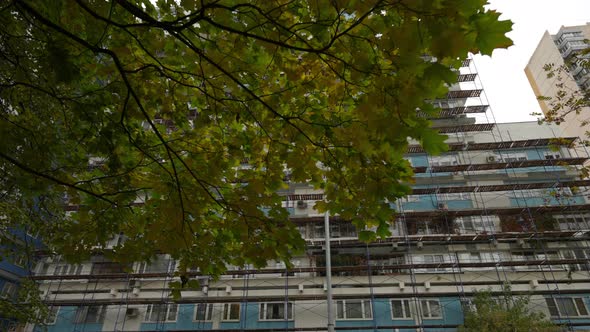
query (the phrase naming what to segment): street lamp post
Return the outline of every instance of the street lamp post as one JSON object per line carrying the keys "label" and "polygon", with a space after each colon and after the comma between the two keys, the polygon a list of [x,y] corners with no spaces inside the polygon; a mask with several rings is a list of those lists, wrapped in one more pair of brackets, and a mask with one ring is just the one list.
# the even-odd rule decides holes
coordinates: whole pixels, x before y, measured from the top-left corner
{"label": "street lamp post", "polygon": [[328,325],[327,323],[328,332],[334,332],[335,325],[332,294],[331,267],[331,257],[330,236],[329,211],[326,211],[324,216],[325,238],[325,266],[326,280],[327,302],[327,309]]}

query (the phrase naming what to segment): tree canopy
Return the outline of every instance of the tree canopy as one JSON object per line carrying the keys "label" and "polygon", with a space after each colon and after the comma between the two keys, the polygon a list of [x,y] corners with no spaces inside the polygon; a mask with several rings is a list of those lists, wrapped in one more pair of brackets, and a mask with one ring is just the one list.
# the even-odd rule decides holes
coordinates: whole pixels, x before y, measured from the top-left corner
{"label": "tree canopy", "polygon": [[[128,240],[104,254],[122,263],[148,259],[158,253],[167,253],[180,260],[180,269],[199,268],[202,273],[215,275],[224,270],[226,263],[264,265],[268,259],[287,259],[305,246],[294,225],[290,223],[278,191],[286,187],[285,176],[291,181],[324,189],[327,200],[316,205],[353,222],[360,229],[376,229],[377,236],[387,234],[393,211],[390,203],[409,193],[413,170],[403,156],[412,137],[430,153],[444,151],[444,137],[431,128],[427,116],[438,112],[426,101],[444,96],[467,52],[490,54],[494,48],[509,46],[510,21],[499,21],[499,13],[484,8],[486,0],[317,0],[311,1],[225,0],[179,1],[87,0],[53,1],[14,0],[3,2],[0,14],[0,157],[1,214],[4,225],[40,232],[49,248],[71,261],[83,260],[115,234],[124,233]],[[363,230],[360,237],[369,241],[376,234]]]}
{"label": "tree canopy", "polygon": [[467,309],[464,324],[458,328],[458,332],[494,332],[498,331],[515,332],[555,332],[562,331],[561,327],[546,319],[543,313],[535,312],[531,312],[529,308],[530,297],[526,296],[512,296],[507,286],[499,297],[494,297],[489,290],[477,292],[472,300],[472,309]]}

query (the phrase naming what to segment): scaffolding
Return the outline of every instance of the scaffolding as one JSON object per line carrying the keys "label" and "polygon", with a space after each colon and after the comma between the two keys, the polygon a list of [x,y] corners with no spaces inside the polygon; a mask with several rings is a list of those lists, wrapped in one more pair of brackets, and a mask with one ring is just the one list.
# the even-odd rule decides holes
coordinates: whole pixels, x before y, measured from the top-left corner
{"label": "scaffolding", "polygon": [[[416,200],[396,202],[396,215],[392,217],[391,236],[368,243],[357,240],[358,232],[348,221],[338,216],[330,217],[333,289],[338,331],[378,331],[397,329],[452,329],[461,324],[465,311],[464,304],[479,290],[490,288],[493,294],[500,294],[507,283],[514,295],[531,295],[533,309],[547,312],[548,299],[576,298],[587,294],[590,287],[590,203],[586,188],[590,188],[590,180],[576,180],[576,169],[588,160],[587,154],[578,155],[571,148],[577,139],[548,137],[515,140],[503,133],[493,122],[449,125],[448,121],[435,126],[440,132],[453,135],[448,154],[454,161],[446,165],[435,165],[430,158],[427,164],[412,166],[417,175],[412,194]],[[50,261],[45,259],[32,278],[38,282],[49,305],[66,309],[57,311],[58,318],[70,319],[73,331],[85,331],[90,321],[100,320],[104,331],[142,330],[147,331],[323,331],[328,317],[326,310],[326,267],[323,216],[313,212],[313,202],[324,200],[324,194],[308,187],[283,194],[284,206],[292,212],[291,221],[298,226],[307,244],[305,255],[295,258],[290,269],[279,262],[271,262],[263,269],[230,266],[218,281],[197,270],[188,272],[187,276],[201,281],[198,289],[183,289],[181,299],[172,301],[168,282],[176,279],[173,259],[161,255],[161,264],[156,266],[123,266],[99,259],[78,272],[58,273],[59,260]],[[446,98],[454,100],[463,99],[462,105],[442,109],[439,119],[459,119],[467,114],[486,115],[489,107],[471,59],[466,59],[458,80],[461,89],[450,91]],[[586,326],[590,324],[558,310],[551,318],[569,328]],[[502,157],[505,152],[533,150],[540,158]],[[425,152],[419,145],[409,144],[407,158],[422,156]],[[550,147],[558,148],[562,154],[558,159],[543,157]],[[87,307],[101,307],[89,321]],[[485,141],[475,139],[474,135],[490,135]],[[394,302],[402,311],[393,313]],[[475,106],[466,102],[478,98]],[[487,158],[492,152],[499,157]]]}

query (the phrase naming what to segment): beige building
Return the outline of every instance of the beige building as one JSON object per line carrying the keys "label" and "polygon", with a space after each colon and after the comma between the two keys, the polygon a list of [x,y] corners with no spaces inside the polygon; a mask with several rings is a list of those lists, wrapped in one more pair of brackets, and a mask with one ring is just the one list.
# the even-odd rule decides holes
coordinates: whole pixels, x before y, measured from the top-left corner
{"label": "beige building", "polygon": [[[590,89],[590,70],[580,65],[580,60],[575,61],[575,54],[588,46],[585,41],[590,39],[590,22],[585,25],[566,27],[562,26],[555,36],[545,32],[525,69],[526,75],[536,96],[555,97],[559,89],[557,76],[547,78],[547,72],[543,67],[548,64],[552,64],[556,67],[567,65],[568,72],[562,75],[565,90],[572,94],[578,94],[582,91]],[[580,122],[590,118],[590,109],[586,108],[579,116],[573,113],[565,117],[565,122],[559,125],[563,135],[583,137],[587,128],[580,127]],[[544,114],[552,108],[550,100],[538,100]]]}

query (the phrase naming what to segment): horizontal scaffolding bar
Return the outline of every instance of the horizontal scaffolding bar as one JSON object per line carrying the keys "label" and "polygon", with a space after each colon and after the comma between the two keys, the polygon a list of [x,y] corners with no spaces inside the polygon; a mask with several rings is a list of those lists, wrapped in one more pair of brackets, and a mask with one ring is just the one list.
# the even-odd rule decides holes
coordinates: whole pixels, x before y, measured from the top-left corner
{"label": "horizontal scaffolding bar", "polygon": [[[588,264],[588,259],[553,259],[552,260],[540,259],[525,261],[506,261],[506,260],[495,262],[446,262],[424,263],[408,263],[374,266],[370,267],[372,271],[391,270],[426,269],[457,268],[468,268],[510,266],[541,266],[558,265],[581,264]],[[129,279],[156,278],[174,278],[174,273],[114,273],[110,274],[51,275],[37,275],[28,277],[34,280],[84,280]],[[325,267],[316,267],[299,267],[288,269],[282,268],[229,270],[221,275],[256,275],[267,274],[300,273],[325,272]],[[368,271],[369,267],[366,265],[355,265],[353,266],[332,266],[332,272],[364,271]],[[192,277],[204,276],[201,272],[187,272],[185,276]],[[323,252],[317,252],[315,256],[324,256]],[[402,272],[393,272],[390,274],[406,274]]]}
{"label": "horizontal scaffolding bar", "polygon": [[[527,207],[479,208],[470,208],[451,210],[434,209],[425,211],[405,211],[397,213],[395,217],[410,220],[417,219],[422,220],[426,218],[439,217],[444,215],[450,218],[465,216],[482,215],[510,215],[525,214],[529,211],[540,212],[557,212],[562,213],[581,212],[586,211],[590,212],[590,204],[581,204],[577,205],[536,206]],[[317,216],[291,216],[291,221],[298,223],[316,223],[323,222],[323,217]],[[346,222],[337,215],[331,217],[331,222]]]}
{"label": "horizontal scaffolding bar", "polygon": [[477,73],[471,73],[469,74],[462,74],[458,75],[457,80],[457,82],[469,82],[474,81],[477,76]]}
{"label": "horizontal scaffolding bar", "polygon": [[549,188],[557,187],[555,188],[572,187],[581,187],[590,186],[590,180],[583,180],[563,181],[555,182],[553,179],[549,179],[549,182],[527,183],[502,184],[494,185],[461,186],[443,187],[419,188],[414,188],[411,194],[418,195],[448,193],[480,192],[504,191],[538,189]]}
{"label": "horizontal scaffolding bar", "polygon": [[471,90],[461,90],[449,91],[447,94],[447,99],[461,99],[473,97],[479,97],[481,94],[483,90],[481,89],[473,89]]}
{"label": "horizontal scaffolding bar", "polygon": [[495,123],[489,123],[485,124],[473,124],[463,125],[451,126],[437,127],[433,129],[437,129],[439,133],[449,133],[468,132],[472,132],[491,131],[495,127]]}
{"label": "horizontal scaffolding bar", "polygon": [[500,160],[493,162],[482,164],[470,164],[452,165],[442,166],[420,167],[414,167],[413,169],[415,173],[425,173],[429,171],[432,173],[469,171],[475,171],[488,170],[512,168],[519,168],[543,166],[557,166],[578,165],[582,165],[589,158],[562,158],[560,159],[551,159],[531,160],[504,162]]}
{"label": "horizontal scaffolding bar", "polygon": [[[448,144],[449,148],[449,151],[465,151],[488,150],[510,149],[517,148],[547,146],[555,144],[561,146],[571,146],[578,137],[568,137],[567,138],[551,139],[553,138],[536,139],[511,141],[495,142],[484,142],[480,143],[472,142],[452,143]],[[425,153],[424,149],[419,145],[409,145],[407,153]]]}
{"label": "horizontal scaffolding bar", "polygon": [[442,108],[440,112],[437,117],[438,118],[451,117],[464,114],[481,113],[487,112],[486,111],[489,106],[487,105],[475,105],[473,106],[466,106],[450,108]]}

